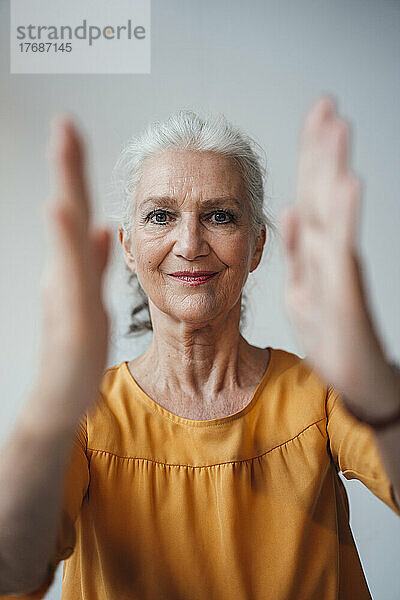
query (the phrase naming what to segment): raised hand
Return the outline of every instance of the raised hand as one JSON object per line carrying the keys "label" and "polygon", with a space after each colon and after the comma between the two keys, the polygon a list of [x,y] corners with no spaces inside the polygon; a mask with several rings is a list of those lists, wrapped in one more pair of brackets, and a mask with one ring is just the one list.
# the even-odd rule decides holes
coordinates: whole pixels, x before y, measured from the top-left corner
{"label": "raised hand", "polygon": [[84,167],[84,152],[83,143],[77,130],[68,118],[59,117],[53,121],[53,133],[49,149],[49,156],[56,173],[56,187],[55,198],[48,206],[48,214],[53,240],[53,251],[42,276],[41,285],[44,305],[43,316],[43,341],[38,386],[46,391],[45,398],[55,398],[45,414],[50,418],[71,419],[73,424],[96,398],[98,385],[107,359],[109,321],[102,297],[102,283],[109,256],[110,234],[107,228],[92,228],[91,223],[91,209]]}
{"label": "raised hand", "polygon": [[323,96],[314,104],[306,117],[301,137],[295,204],[284,211],[281,223],[287,267],[284,300],[290,319],[308,360],[326,382],[354,397],[361,397],[376,378],[377,373],[384,363],[384,356],[370,313],[366,291],[362,279],[362,270],[357,248],[357,241],[361,196],[360,180],[351,172],[348,162],[350,130],[348,124],[336,114],[334,102],[330,97]]}

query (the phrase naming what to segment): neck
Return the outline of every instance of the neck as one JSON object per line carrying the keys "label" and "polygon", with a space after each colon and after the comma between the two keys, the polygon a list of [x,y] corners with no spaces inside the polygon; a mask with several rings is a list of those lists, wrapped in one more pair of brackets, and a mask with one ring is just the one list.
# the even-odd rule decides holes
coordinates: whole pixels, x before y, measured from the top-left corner
{"label": "neck", "polygon": [[[154,373],[157,373],[157,388],[161,391],[169,391],[187,398],[215,398],[223,389],[225,393],[247,387],[260,375],[260,349],[250,345],[239,332],[240,301],[230,312],[207,323],[197,324],[176,321],[152,307],[153,337],[152,343],[145,353],[134,362],[145,379],[148,372],[147,386],[154,385]],[[255,359],[255,350],[257,353],[258,365]]]}

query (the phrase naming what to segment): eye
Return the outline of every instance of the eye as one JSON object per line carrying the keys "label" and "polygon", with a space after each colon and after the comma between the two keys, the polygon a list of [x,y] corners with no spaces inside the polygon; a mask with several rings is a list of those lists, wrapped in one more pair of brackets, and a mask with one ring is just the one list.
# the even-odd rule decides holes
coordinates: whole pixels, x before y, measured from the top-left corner
{"label": "eye", "polygon": [[215,218],[214,224],[226,224],[235,222],[235,215],[229,211],[220,210],[212,212],[210,216]]}
{"label": "eye", "polygon": [[[221,225],[228,224],[236,222],[236,217],[231,211],[227,210],[217,210],[212,212],[204,216],[209,220],[215,225]],[[165,210],[161,209],[151,211],[145,218],[145,221],[152,224],[161,225],[168,225],[174,216],[173,214]]]}
{"label": "eye", "polygon": [[167,217],[168,215],[167,211],[163,210],[156,210],[158,211],[153,211],[147,215],[146,220],[154,224],[159,224],[163,225],[168,223]]}

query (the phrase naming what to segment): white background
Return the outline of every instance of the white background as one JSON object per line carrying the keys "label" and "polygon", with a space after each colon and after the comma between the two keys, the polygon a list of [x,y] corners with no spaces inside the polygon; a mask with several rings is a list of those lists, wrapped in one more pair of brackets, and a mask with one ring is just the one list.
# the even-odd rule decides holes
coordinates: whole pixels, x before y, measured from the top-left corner
{"label": "white background", "polygon": [[[1,41],[0,70],[0,177],[2,208],[1,229],[1,349],[2,401],[0,407],[0,440],[6,440],[34,379],[40,333],[39,328],[40,301],[38,285],[48,245],[41,210],[49,191],[48,170],[45,153],[50,117],[58,111],[70,111],[82,126],[88,142],[92,185],[96,214],[101,220],[111,170],[123,142],[132,134],[140,132],[150,120],[166,118],[176,108],[187,107],[221,112],[256,138],[266,148],[270,173],[267,190],[274,213],[293,200],[298,135],[305,111],[321,92],[328,91],[337,96],[340,113],[351,121],[354,136],[353,167],[364,183],[360,241],[373,312],[389,355],[400,360],[399,194],[400,98],[400,3],[388,0],[305,0],[301,2],[262,0],[245,3],[238,0],[152,0],[152,71],[150,75],[9,75],[9,10],[6,2],[0,4]],[[343,480],[350,497],[352,527],[372,595],[377,600],[398,600],[400,587],[400,519],[359,482]],[[260,346],[270,345],[301,353],[282,306],[283,261],[279,245],[274,246],[270,259],[254,273],[247,339]],[[139,341],[122,339],[131,303],[115,227],[113,260],[107,282],[107,300],[113,317],[114,331],[108,366],[132,359],[149,343],[147,338]],[[56,583],[47,598],[60,598],[60,567]]]}

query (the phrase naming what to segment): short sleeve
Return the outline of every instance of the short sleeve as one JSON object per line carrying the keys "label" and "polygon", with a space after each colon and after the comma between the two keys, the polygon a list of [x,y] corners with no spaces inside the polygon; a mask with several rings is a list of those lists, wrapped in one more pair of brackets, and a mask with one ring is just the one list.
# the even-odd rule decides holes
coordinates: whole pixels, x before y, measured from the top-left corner
{"label": "short sleeve", "polygon": [[396,503],[391,482],[384,467],[374,433],[371,427],[356,420],[346,408],[341,399],[340,393],[333,387],[329,385],[326,399],[327,421],[327,430],[331,455],[337,471],[341,471],[345,479],[358,479],[376,496],[400,516],[400,508]]}
{"label": "short sleeve", "polygon": [[1,595],[0,600],[10,600],[16,598],[30,600],[37,600],[44,598],[54,580],[55,573],[59,563],[69,557],[74,551],[76,540],[76,536],[74,524],[77,517],[84,497],[87,492],[89,484],[89,467],[87,455],[87,420],[86,413],[80,421],[76,430],[64,481],[62,511],[54,555],[48,566],[46,579],[40,588],[27,594]]}

